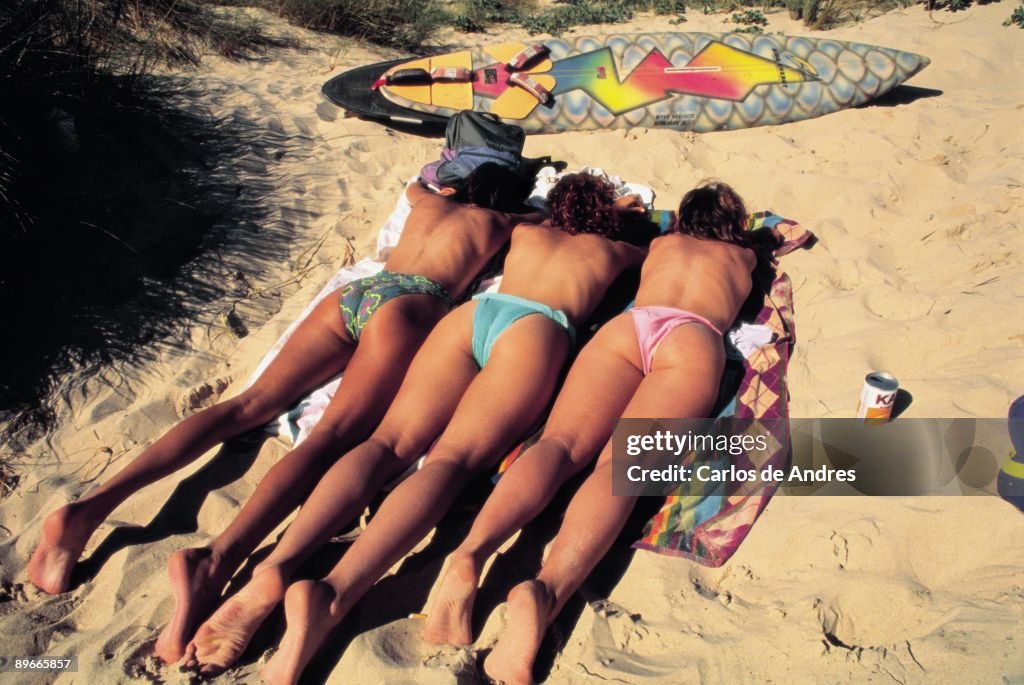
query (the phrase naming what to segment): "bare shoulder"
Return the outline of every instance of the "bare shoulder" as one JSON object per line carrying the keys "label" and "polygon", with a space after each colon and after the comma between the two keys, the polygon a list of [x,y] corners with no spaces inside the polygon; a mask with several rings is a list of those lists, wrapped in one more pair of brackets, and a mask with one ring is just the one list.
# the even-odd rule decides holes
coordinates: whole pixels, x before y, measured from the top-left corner
{"label": "bare shoulder", "polygon": [[543,223],[526,223],[522,222],[517,224],[513,230],[512,235],[513,239],[524,239],[528,240],[533,238],[544,237],[549,237],[552,231],[551,227]]}
{"label": "bare shoulder", "polygon": [[729,243],[722,243],[727,253],[731,257],[749,270],[752,270],[756,265],[756,256],[753,250],[749,248]]}
{"label": "bare shoulder", "polygon": [[669,233],[656,237],[651,243],[649,248],[651,252],[661,249],[669,249],[683,245],[685,245],[689,237],[678,233]]}
{"label": "bare shoulder", "polygon": [[627,267],[641,263],[648,254],[648,247],[636,246],[626,242],[620,241],[611,241],[615,256]]}
{"label": "bare shoulder", "polygon": [[757,257],[753,249],[747,248],[743,248],[744,259],[746,264],[751,271],[756,267],[757,263]]}

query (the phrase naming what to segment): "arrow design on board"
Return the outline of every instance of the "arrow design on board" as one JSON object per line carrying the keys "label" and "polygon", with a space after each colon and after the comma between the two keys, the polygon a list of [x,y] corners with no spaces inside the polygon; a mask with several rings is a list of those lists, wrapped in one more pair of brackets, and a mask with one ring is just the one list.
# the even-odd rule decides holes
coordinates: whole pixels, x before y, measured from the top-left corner
{"label": "arrow design on board", "polygon": [[553,95],[581,89],[604,106],[611,114],[617,115],[667,99],[677,94],[684,94],[739,101],[744,100],[755,87],[768,84],[786,84],[818,80],[813,68],[804,62],[803,68],[794,68],[773,60],[746,52],[713,40],[683,67],[674,67],[660,50],[654,48],[622,81],[610,48],[606,47],[595,51],[557,61],[546,74],[556,79]]}

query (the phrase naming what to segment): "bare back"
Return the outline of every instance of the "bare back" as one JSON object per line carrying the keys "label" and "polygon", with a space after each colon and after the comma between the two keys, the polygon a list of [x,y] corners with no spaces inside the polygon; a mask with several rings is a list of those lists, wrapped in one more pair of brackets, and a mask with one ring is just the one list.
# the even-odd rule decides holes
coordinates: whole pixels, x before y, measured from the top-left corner
{"label": "bare back", "polygon": [[584,322],[595,309],[616,277],[629,267],[641,263],[645,250],[595,234],[570,235],[545,224],[523,224],[516,227],[512,235],[511,249],[506,259],[500,292],[529,299],[563,311],[576,327]]}
{"label": "bare back", "polygon": [[413,207],[404,227],[399,243],[388,257],[385,266],[386,270],[425,276],[443,285],[451,296],[457,300],[491,259],[508,240],[516,224],[523,220],[523,215],[511,214],[460,203],[427,190],[417,183],[408,186],[407,194]]}
{"label": "bare back", "polygon": [[756,258],[752,250],[717,240],[703,240],[680,234],[669,234],[653,241],[642,271],[640,285],[636,300],[636,306],[662,306],[683,309],[705,317],[721,330],[726,330],[733,322],[750,292],[752,284],[751,273],[756,265]]}

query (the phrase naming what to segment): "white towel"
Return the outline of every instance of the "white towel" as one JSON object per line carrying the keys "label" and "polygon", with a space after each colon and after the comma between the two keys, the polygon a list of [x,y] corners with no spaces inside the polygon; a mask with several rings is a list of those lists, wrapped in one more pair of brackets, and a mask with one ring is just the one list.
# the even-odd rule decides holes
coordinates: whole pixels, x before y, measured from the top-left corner
{"label": "white towel", "polygon": [[763,325],[748,324],[744,323],[728,332],[727,336],[729,341],[745,358],[749,358],[757,349],[772,342],[774,333],[770,327]]}
{"label": "white towel", "polygon": [[544,167],[538,172],[535,185],[527,201],[531,206],[542,208],[546,206],[548,194],[561,178],[571,173],[584,173],[604,178],[615,186],[617,198],[633,193],[639,195],[648,213],[653,209],[654,191],[646,185],[622,181],[620,177],[608,174],[602,169],[596,167],[584,166],[577,172],[556,172],[553,167]]}

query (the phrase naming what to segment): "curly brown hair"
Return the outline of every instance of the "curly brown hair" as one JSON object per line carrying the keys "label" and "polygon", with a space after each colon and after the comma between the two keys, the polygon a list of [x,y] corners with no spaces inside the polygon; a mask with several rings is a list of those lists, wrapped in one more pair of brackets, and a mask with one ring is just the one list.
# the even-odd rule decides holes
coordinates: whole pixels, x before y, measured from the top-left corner
{"label": "curly brown hair", "polygon": [[615,190],[612,184],[605,179],[585,173],[568,174],[560,179],[548,196],[552,224],[556,228],[572,235],[584,233],[593,233],[612,238],[619,232],[620,226],[619,217],[614,205],[615,199]]}
{"label": "curly brown hair", "polygon": [[719,182],[707,182],[689,191],[683,198],[678,209],[677,232],[698,238],[718,240],[746,247],[751,244],[746,230],[748,215],[742,199],[730,185]]}

